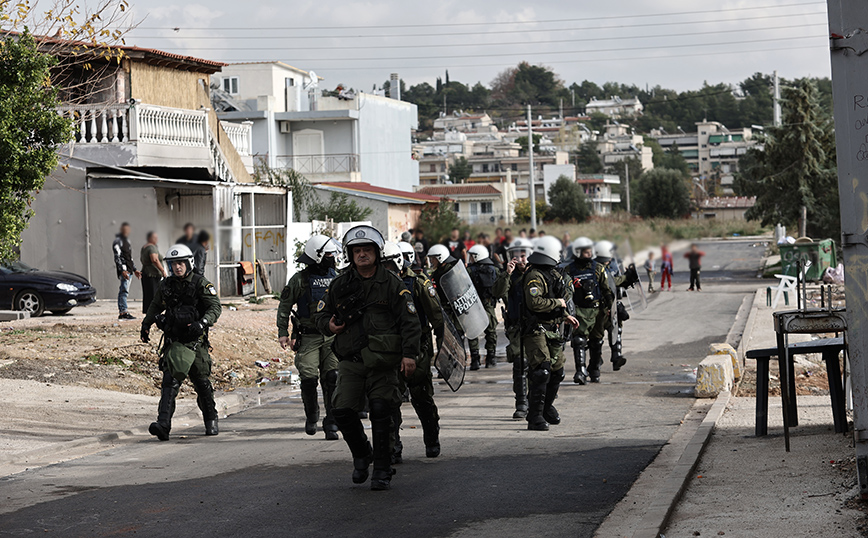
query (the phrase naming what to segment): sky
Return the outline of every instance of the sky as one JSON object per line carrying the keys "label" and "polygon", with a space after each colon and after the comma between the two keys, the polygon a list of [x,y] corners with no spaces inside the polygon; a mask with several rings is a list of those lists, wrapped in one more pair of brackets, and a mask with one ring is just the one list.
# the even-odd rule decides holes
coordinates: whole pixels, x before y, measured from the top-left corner
{"label": "sky", "polygon": [[588,79],[599,84],[608,81],[686,90],[720,82],[736,83],[756,72],[778,71],[781,77],[830,76],[826,1],[790,0],[724,0],[716,2],[689,0],[552,1],[478,0],[402,1],[218,0],[183,2],[168,0],[131,0],[134,17],[142,22],[127,36],[127,44],[160,49],[224,62],[280,60],[323,77],[322,87],[332,88],[340,84],[367,92],[397,71],[408,86],[425,81],[432,83],[448,69],[451,80],[489,85],[497,73],[522,61],[549,66],[568,84]]}

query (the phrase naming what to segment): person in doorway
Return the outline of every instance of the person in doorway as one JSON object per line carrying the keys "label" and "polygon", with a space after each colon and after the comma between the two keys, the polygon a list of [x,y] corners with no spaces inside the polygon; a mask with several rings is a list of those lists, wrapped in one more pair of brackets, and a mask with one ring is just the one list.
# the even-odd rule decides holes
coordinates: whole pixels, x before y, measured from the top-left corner
{"label": "person in doorway", "polygon": [[683,256],[688,259],[690,274],[690,286],[687,291],[701,291],[700,275],[701,271],[701,259],[705,254],[704,252],[699,250],[697,244],[692,244],[689,251]]}
{"label": "person in doorway", "polygon": [[168,277],[168,273],[164,265],[164,259],[157,246],[158,238],[157,234],[151,230],[146,237],[146,243],[142,248],[140,254],[140,260],[142,264],[141,275],[141,279],[143,291],[143,313],[146,314],[155,295],[159,287],[161,279]]}
{"label": "person in doorway", "polygon": [[195,253],[196,241],[197,237],[195,231],[195,227],[192,223],[188,222],[183,227],[184,234],[176,240],[176,244],[182,244],[188,247],[191,251]]}
{"label": "person in doorway", "polygon": [[673,271],[673,258],[666,245],[661,245],[661,282],[660,289],[662,291],[667,289],[666,285],[668,282],[668,291],[671,291],[671,279]]}
{"label": "person in doorway", "polygon": [[119,232],[114,239],[112,247],[117,274],[120,282],[117,301],[119,313],[118,320],[132,320],[136,318],[128,312],[128,306],[127,302],[131,281],[133,274],[137,278],[141,278],[141,273],[136,267],[132,257],[132,251],[129,236],[131,232],[131,228],[129,223],[125,222],[121,225]]}
{"label": "person in doorway", "polygon": [[656,269],[656,262],[653,251],[649,253],[648,258],[644,264],[644,268],[648,277],[649,282],[648,287],[648,292],[653,293],[654,291],[653,284],[657,274]]}
{"label": "person in doorway", "polygon": [[207,253],[210,249],[210,235],[206,230],[201,230],[197,236],[195,243],[195,248],[190,249],[194,252],[194,272],[200,275],[204,275],[207,258]]}

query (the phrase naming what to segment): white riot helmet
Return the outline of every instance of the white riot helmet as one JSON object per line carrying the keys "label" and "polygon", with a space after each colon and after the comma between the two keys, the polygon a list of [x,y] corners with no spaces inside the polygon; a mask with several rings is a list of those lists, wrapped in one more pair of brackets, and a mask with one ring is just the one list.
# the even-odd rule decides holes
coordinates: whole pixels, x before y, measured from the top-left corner
{"label": "white riot helmet", "polygon": [[519,252],[524,251],[527,258],[533,253],[533,245],[531,241],[525,238],[516,238],[508,247],[507,252],[508,256],[512,258],[520,256]]}
{"label": "white riot helmet", "polygon": [[534,251],[528,259],[531,264],[549,266],[557,266],[561,258],[562,243],[556,238],[548,235],[541,238],[538,238],[534,245]]}
{"label": "white riot helmet", "polygon": [[172,262],[182,261],[185,262],[187,269],[184,276],[188,275],[193,270],[194,264],[194,256],[189,247],[183,244],[176,244],[171,246],[164,257],[165,262],[168,264],[171,274],[171,266]]}
{"label": "white riot helmet", "polygon": [[487,247],[483,245],[477,244],[468,249],[468,254],[471,263],[478,263],[490,258],[490,255]]}
{"label": "white riot helmet", "polygon": [[586,237],[580,237],[573,241],[572,246],[573,253],[576,259],[581,258],[581,253],[583,250],[590,249],[592,252],[592,258],[595,257],[594,244],[592,240]]}
{"label": "white riot helmet", "polygon": [[415,263],[416,259],[416,255],[414,247],[410,243],[405,241],[398,242],[398,244],[407,266],[411,266]]}
{"label": "white riot helmet", "polygon": [[323,235],[315,234],[306,241],[303,253],[299,256],[298,261],[309,265],[321,264],[326,255],[330,254],[335,257],[337,256],[339,251],[338,247],[330,237]]}
{"label": "white riot helmet", "polygon": [[378,255],[381,255],[385,241],[381,233],[373,227],[365,225],[360,225],[352,228],[345,233],[342,243],[344,255],[349,264],[353,264],[352,253],[352,247],[366,244],[370,244],[374,246]]}
{"label": "white riot helmet", "polygon": [[382,260],[384,264],[393,263],[394,265],[394,271],[399,272],[404,266],[402,252],[398,244],[388,241],[384,243],[382,254]]}
{"label": "white riot helmet", "polygon": [[601,259],[601,261],[607,262],[613,258],[614,258],[615,245],[610,241],[606,240],[602,240],[597,242],[594,246],[595,252],[596,257]]}
{"label": "white riot helmet", "polygon": [[427,257],[436,259],[441,265],[451,260],[456,260],[450,254],[448,249],[445,245],[439,244],[431,246],[427,254]]}

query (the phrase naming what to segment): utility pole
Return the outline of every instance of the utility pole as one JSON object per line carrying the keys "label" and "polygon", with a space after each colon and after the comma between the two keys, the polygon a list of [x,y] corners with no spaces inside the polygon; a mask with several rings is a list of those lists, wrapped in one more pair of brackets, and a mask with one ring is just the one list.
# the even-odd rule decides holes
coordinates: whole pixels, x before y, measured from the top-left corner
{"label": "utility pole", "polygon": [[625,179],[626,199],[626,203],[628,215],[632,214],[631,213],[630,185],[629,170],[629,165],[628,161],[624,161],[625,171]]}
{"label": "utility pole", "polygon": [[528,142],[529,158],[529,177],[528,181],[529,185],[529,195],[531,228],[535,229],[537,227],[535,199],[534,162],[534,148],[532,128],[531,106],[527,105]]}
{"label": "utility pole", "polygon": [[855,29],[868,27],[868,3],[845,0],[827,0],[829,24],[838,180],[842,233],[842,248],[844,257],[847,330],[847,341],[854,420],[854,440],[856,455],[856,470],[862,500],[868,500],[868,305],[864,290],[868,289],[868,274],[865,270],[865,261],[868,256],[868,238],[864,224],[868,219],[868,209],[864,202],[868,194],[868,183],[864,180],[868,172],[868,164],[862,156],[866,133],[862,128],[868,104],[868,59],[863,34]]}
{"label": "utility pole", "polygon": [[773,123],[774,127],[781,127],[781,117],[780,94],[780,87],[778,74],[776,70],[773,73],[773,87],[774,91],[773,96]]}

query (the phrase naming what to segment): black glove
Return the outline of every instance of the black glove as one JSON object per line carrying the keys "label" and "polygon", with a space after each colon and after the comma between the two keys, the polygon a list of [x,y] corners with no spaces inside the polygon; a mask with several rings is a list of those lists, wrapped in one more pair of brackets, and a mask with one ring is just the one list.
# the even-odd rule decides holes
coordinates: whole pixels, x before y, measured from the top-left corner
{"label": "black glove", "polygon": [[142,342],[144,343],[148,343],[150,339],[149,334],[150,328],[144,325],[142,325],[140,333],[140,337]]}
{"label": "black glove", "polygon": [[207,329],[208,323],[204,320],[199,320],[194,322],[189,326],[188,331],[191,336],[198,337],[204,334],[206,327]]}
{"label": "black glove", "polygon": [[625,284],[630,287],[639,282],[639,277],[638,273],[634,264],[631,264],[625,272],[626,279]]}

